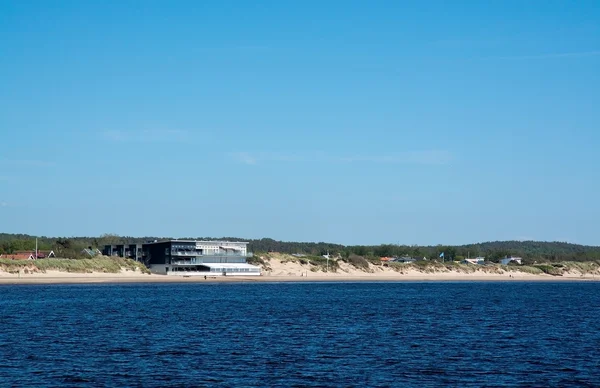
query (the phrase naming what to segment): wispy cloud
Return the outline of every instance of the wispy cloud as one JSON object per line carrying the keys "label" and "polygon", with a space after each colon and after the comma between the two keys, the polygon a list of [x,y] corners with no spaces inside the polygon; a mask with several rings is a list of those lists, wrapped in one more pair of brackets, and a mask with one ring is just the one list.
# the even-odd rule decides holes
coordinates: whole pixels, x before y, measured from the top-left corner
{"label": "wispy cloud", "polygon": [[0,201],[0,207],[8,207],[8,203],[4,201]]}
{"label": "wispy cloud", "polygon": [[188,136],[187,131],[172,129],[170,130],[151,130],[131,131],[111,130],[103,131],[102,136],[107,140],[117,142],[132,142],[141,143],[164,142],[177,142],[186,140]]}
{"label": "wispy cloud", "polygon": [[320,151],[294,152],[244,152],[230,153],[229,156],[238,162],[249,165],[253,165],[276,162],[291,163],[306,163],[310,162],[325,163],[362,163],[385,164],[404,164],[427,165],[444,165],[450,163],[454,157],[450,152],[435,150],[427,150],[425,151],[411,151],[377,155],[368,155],[362,154],[346,155],[332,154]]}
{"label": "wispy cloud", "polygon": [[233,153],[229,155],[233,157],[233,158],[240,162],[244,164],[250,165],[254,165],[258,163],[257,162],[256,156],[254,156],[246,152],[239,152],[237,153]]}

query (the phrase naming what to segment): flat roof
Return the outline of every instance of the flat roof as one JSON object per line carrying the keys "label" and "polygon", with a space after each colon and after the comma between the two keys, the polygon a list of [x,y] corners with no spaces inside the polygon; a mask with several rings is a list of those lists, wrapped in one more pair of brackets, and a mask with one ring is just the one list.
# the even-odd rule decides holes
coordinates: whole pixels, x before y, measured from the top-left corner
{"label": "flat roof", "polygon": [[246,268],[260,269],[260,267],[246,263],[203,263],[197,265],[205,266],[211,268],[237,268],[241,269]]}
{"label": "flat roof", "polygon": [[[168,240],[163,240],[152,242],[144,243],[147,244],[154,244],[170,242],[176,242],[197,243],[201,243],[222,244],[249,244],[249,242],[235,241],[213,240],[183,240],[172,239]],[[130,244],[126,244],[124,245],[128,245]],[[124,244],[119,244],[122,245]]]}
{"label": "flat roof", "polygon": [[204,243],[211,243],[224,244],[222,243],[231,244],[249,244],[249,242],[235,241],[216,240],[212,240],[208,241],[204,240],[195,240],[195,242]]}

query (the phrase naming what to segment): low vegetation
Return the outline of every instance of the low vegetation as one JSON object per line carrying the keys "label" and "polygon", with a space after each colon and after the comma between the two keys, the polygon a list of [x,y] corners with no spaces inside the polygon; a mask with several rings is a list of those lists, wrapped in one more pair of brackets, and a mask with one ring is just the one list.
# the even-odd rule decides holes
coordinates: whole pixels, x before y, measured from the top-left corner
{"label": "low vegetation", "polygon": [[[412,270],[424,273],[432,273],[457,272],[466,274],[475,273],[502,274],[515,273],[519,272],[540,275],[562,276],[566,274],[600,275],[600,262],[580,262],[566,261],[555,263],[534,263],[530,265],[520,265],[513,263],[502,265],[495,263],[489,263],[485,265],[466,264],[455,261],[419,260],[411,263],[389,262],[382,262],[380,258],[351,254],[347,256],[338,256],[329,260],[329,272],[347,272],[347,265],[367,273],[372,273],[384,269],[389,269],[400,273],[404,273]],[[295,263],[305,266],[306,270],[313,272],[327,272],[327,258],[314,255],[293,255],[274,252],[256,254],[248,259],[249,263],[261,266],[265,272],[271,271],[271,260],[277,260],[283,263]]]}
{"label": "low vegetation", "polygon": [[534,266],[528,266],[525,265],[521,266],[506,266],[509,268],[505,268],[505,270],[513,272],[521,272],[533,274],[538,275],[540,275],[544,273],[541,269]]}
{"label": "low vegetation", "polygon": [[271,268],[268,262],[262,257],[255,254],[255,255],[252,256],[247,258],[247,263],[258,266],[262,267],[262,269],[266,271],[270,271],[272,269]]}
{"label": "low vegetation", "polygon": [[565,261],[567,262],[549,263],[537,263],[530,265],[514,265],[502,266],[500,267],[507,271],[516,271],[540,275],[541,274],[546,274],[554,276],[562,276],[568,273],[579,273],[583,275],[600,275],[600,264],[597,262],[577,262]]}
{"label": "low vegetation", "polygon": [[600,275],[600,262],[595,261],[589,262],[576,262],[568,261],[561,263],[564,265],[564,269],[567,271],[571,270],[575,270],[585,274],[589,274]]}
{"label": "low vegetation", "polygon": [[[491,273],[519,272],[560,276],[569,273],[600,275],[600,247],[579,245],[560,242],[515,241],[491,242],[458,246],[413,246],[386,244],[375,246],[346,246],[321,242],[317,243],[285,242],[268,239],[249,240],[230,237],[217,238],[232,241],[250,241],[248,249],[256,255],[247,259],[250,264],[259,265],[266,271],[271,271],[270,260],[277,259],[283,262],[295,262],[306,266],[312,271],[325,271],[338,272],[344,263],[364,272],[373,272],[385,267],[401,272],[405,269],[412,269],[427,273],[454,271],[469,273],[476,271]],[[135,269],[148,273],[146,266],[127,259],[102,257],[90,258],[85,248],[102,248],[105,244],[138,243],[162,238],[156,237],[131,237],[106,234],[98,237],[38,237],[38,247],[40,251],[53,251],[55,255],[66,259],[42,259],[31,262],[23,262],[0,259],[0,269],[11,271],[22,269],[35,272],[54,270],[73,272],[102,272],[115,273],[125,269]],[[12,254],[20,251],[33,252],[36,241],[35,236],[0,233],[0,254]],[[483,256],[489,265],[482,266],[461,264],[455,262],[467,257]],[[380,257],[404,257],[424,259],[408,264],[382,262]],[[507,256],[522,257],[523,266],[513,262],[506,266],[498,264],[499,259]],[[449,261],[442,263],[436,261],[442,252]],[[336,258],[328,262],[323,255],[327,253]],[[215,238],[202,237],[197,239],[211,240]]]}
{"label": "low vegetation", "polygon": [[364,270],[368,270],[369,268],[369,261],[368,261],[362,256],[352,254],[347,257],[348,258],[342,259],[343,261],[352,265],[358,269]]}
{"label": "low vegetation", "polygon": [[50,258],[34,260],[22,260],[0,259],[0,270],[11,273],[17,273],[22,270],[25,273],[45,272],[51,270],[76,273],[91,273],[95,272],[106,273],[119,273],[123,270],[138,271],[142,273],[150,273],[147,267],[140,263],[129,259],[114,257],[98,256],[100,257],[85,259],[70,259]]}
{"label": "low vegetation", "polygon": [[332,259],[327,260],[327,258],[320,256],[306,256],[305,260],[312,266],[311,271],[315,268],[319,271],[337,272],[340,267],[337,261]]}
{"label": "low vegetation", "polygon": [[562,276],[563,272],[562,268],[553,266],[554,265],[548,264],[537,264],[539,265],[534,265],[533,267],[538,269],[542,272],[549,275],[558,276]]}
{"label": "low vegetation", "polygon": [[[386,244],[370,246],[333,244],[324,242],[285,242],[267,238],[257,239],[247,239],[232,237],[203,237],[181,236],[187,238],[203,240],[249,241],[248,250],[252,252],[277,252],[287,254],[300,254],[312,256],[319,256],[329,253],[333,256],[348,258],[352,255],[361,256],[375,265],[379,264],[376,259],[380,257],[405,256],[434,259],[444,252],[446,258],[459,261],[466,257],[484,256],[488,262],[496,263],[505,256],[522,257],[524,265],[551,262],[579,262],[600,261],[600,246],[589,246],[558,242],[516,241],[497,241],[457,246],[435,245],[426,246]],[[106,244],[141,243],[151,240],[159,240],[169,238],[169,236],[160,237],[156,236],[136,237],[106,234],[96,237],[73,237],[67,238],[38,236],[39,250],[53,250],[57,256],[72,258],[82,258],[86,257],[82,250],[89,247],[101,249]],[[19,251],[32,251],[35,247],[35,236],[16,234],[0,233],[0,253],[10,254]]]}
{"label": "low vegetation", "polygon": [[247,262],[251,264],[261,266],[266,271],[271,271],[270,260],[276,259],[284,263],[296,263],[310,267],[309,270],[313,272],[325,271],[333,272],[337,272],[340,268],[338,261],[331,258],[328,261],[326,257],[314,255],[308,255],[296,256],[288,254],[274,253],[255,253],[253,257],[248,258]]}

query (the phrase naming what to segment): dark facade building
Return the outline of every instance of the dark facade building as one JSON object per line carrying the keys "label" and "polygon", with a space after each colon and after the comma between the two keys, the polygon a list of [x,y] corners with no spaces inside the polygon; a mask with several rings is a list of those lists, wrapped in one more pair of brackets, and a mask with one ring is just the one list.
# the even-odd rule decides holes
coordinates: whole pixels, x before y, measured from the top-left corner
{"label": "dark facade building", "polygon": [[115,245],[106,245],[101,253],[106,256],[116,256],[128,258],[132,259],[136,261],[143,261],[143,244],[119,244]]}
{"label": "dark facade building", "polygon": [[[172,275],[193,275],[256,276],[261,274],[261,268],[247,263],[247,242],[211,241],[179,240],[168,240],[166,241],[157,241],[135,246],[136,257],[147,265],[153,273]],[[123,246],[106,246],[105,251],[121,257],[128,257],[127,252],[132,252],[132,245]]]}

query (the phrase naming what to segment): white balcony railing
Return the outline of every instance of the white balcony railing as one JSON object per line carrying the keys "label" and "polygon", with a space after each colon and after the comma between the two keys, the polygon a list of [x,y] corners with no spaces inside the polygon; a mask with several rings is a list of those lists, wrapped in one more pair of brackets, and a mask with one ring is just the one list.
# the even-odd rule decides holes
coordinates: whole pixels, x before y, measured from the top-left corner
{"label": "white balcony railing", "polygon": [[206,256],[216,256],[239,257],[251,257],[253,253],[248,253],[244,255],[240,253],[227,253],[223,252],[214,254],[203,254],[199,252],[189,251],[172,251],[171,254],[173,256],[199,257]]}

